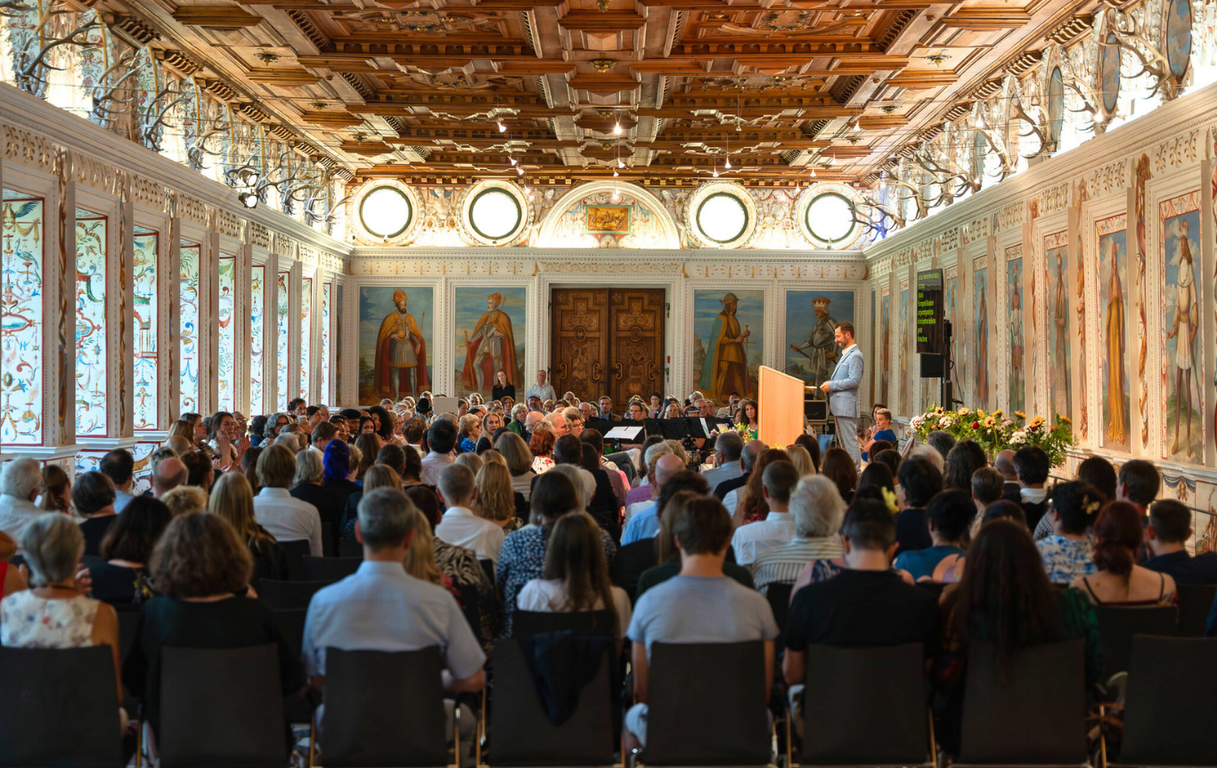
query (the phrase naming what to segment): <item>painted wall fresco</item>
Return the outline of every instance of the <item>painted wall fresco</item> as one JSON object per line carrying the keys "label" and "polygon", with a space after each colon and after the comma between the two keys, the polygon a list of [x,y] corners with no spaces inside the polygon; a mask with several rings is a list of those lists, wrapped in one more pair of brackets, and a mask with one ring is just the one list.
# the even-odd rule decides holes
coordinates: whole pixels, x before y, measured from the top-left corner
{"label": "painted wall fresco", "polygon": [[288,286],[290,282],[290,272],[280,270],[277,275],[276,298],[276,336],[277,340],[276,365],[276,375],[278,403],[271,403],[271,409],[275,410],[286,408],[287,403],[292,397],[288,391],[290,356],[290,331]]}
{"label": "painted wall fresco", "polygon": [[879,317],[880,330],[878,335],[880,347],[877,357],[881,362],[881,368],[878,401],[887,403],[891,409],[896,406],[888,401],[890,397],[890,379],[889,375],[890,369],[890,294],[885,291],[882,295],[880,302],[881,306]]}
{"label": "painted wall fresco", "polygon": [[944,288],[944,301],[947,318],[952,326],[951,356],[953,368],[949,373],[953,387],[954,398],[967,403],[968,381],[967,351],[965,346],[966,334],[963,333],[962,322],[963,317],[960,312],[959,280],[957,276],[946,278]]}
{"label": "painted wall fresco", "polygon": [[[897,370],[909,372],[909,332],[910,292],[906,281],[902,286],[899,297],[899,311],[897,317],[897,329],[896,336],[898,343],[896,359]],[[901,375],[899,382],[899,395],[897,399],[898,407],[902,410],[912,411],[911,399],[913,388],[911,384],[912,375]]]}
{"label": "painted wall fresco", "polygon": [[1026,387],[1027,377],[1025,367],[1024,319],[1023,310],[1024,301],[1023,270],[1023,261],[1021,257],[1021,246],[1007,249],[1007,307],[1008,349],[1010,361],[1008,381],[1009,412],[1024,412],[1026,405]]}
{"label": "painted wall fresco", "polygon": [[457,396],[477,392],[489,398],[499,370],[506,374],[509,383],[517,387],[517,395],[522,395],[528,384],[524,377],[524,364],[526,332],[527,290],[524,286],[499,288],[466,286],[457,286],[454,291],[455,346],[454,375]]}
{"label": "painted wall fresco", "polygon": [[313,319],[312,307],[313,303],[313,277],[303,277],[301,288],[301,315],[300,320],[301,326],[301,369],[299,387],[299,396],[312,403],[314,399],[312,392],[312,383]]}
{"label": "painted wall fresco", "polygon": [[1048,387],[1050,406],[1049,413],[1072,417],[1072,365],[1070,356],[1071,348],[1069,325],[1070,315],[1069,262],[1068,232],[1060,232],[1044,236],[1044,246],[1047,295]]}
{"label": "painted wall fresco", "polygon": [[0,250],[0,443],[11,446],[40,444],[43,440],[42,417],[43,413],[42,342],[43,327],[44,201],[5,188],[0,218],[1,245]]}
{"label": "painted wall fresco", "polygon": [[[345,286],[340,282],[336,287],[336,313],[335,334],[337,339],[343,339]],[[335,389],[337,393],[343,393],[343,377],[344,345],[340,343],[336,346],[334,358],[334,367]]]}
{"label": "painted wall fresco", "polygon": [[731,392],[738,392],[741,397],[756,397],[759,369],[763,359],[764,343],[764,290],[725,291],[718,289],[693,291],[694,332],[693,380],[698,390],[716,402],[725,401]]}
{"label": "painted wall fresco", "polygon": [[992,391],[989,358],[990,328],[989,319],[988,272],[987,268],[975,269],[973,287],[973,325],[976,344],[974,363],[976,374],[976,380],[974,394],[974,404],[968,407],[991,409]]}
{"label": "painted wall fresco", "polygon": [[1205,371],[1203,346],[1200,342],[1201,316],[1200,308],[1205,300],[1198,277],[1200,221],[1199,191],[1160,202],[1159,207],[1160,250],[1164,291],[1162,357],[1166,439],[1163,445],[1163,458],[1203,464],[1204,455]]}
{"label": "painted wall fresco", "polygon": [[856,323],[854,291],[801,291],[791,290],[786,292],[784,370],[787,374],[801,378],[809,385],[817,386],[829,379],[839,359],[840,350],[834,339],[835,326],[842,322]]}
{"label": "painted wall fresco", "polygon": [[159,233],[137,230],[133,239],[134,259],[134,279],[133,283],[134,305],[133,316],[134,350],[133,373],[135,382],[133,424],[135,430],[154,430],[158,428],[158,416],[160,389],[158,351],[159,323]]}
{"label": "painted wall fresco", "polygon": [[431,361],[429,355],[434,348],[434,288],[414,286],[398,288],[383,286],[363,286],[359,294],[359,403],[365,405],[377,404],[381,398],[399,399],[407,395],[417,396],[431,388]]}
{"label": "painted wall fresco", "polygon": [[331,349],[330,344],[330,315],[332,304],[332,282],[327,281],[322,284],[321,293],[321,307],[320,358],[322,362],[320,369],[321,376],[317,396],[317,401],[328,404],[331,400],[330,391],[331,376],[329,363]]}
{"label": "painted wall fresco", "polygon": [[200,261],[201,249],[199,245],[182,242],[180,248],[180,273],[179,277],[180,303],[179,327],[180,343],[180,402],[179,413],[197,412],[199,405],[199,349],[198,344]]}
{"label": "painted wall fresco", "polygon": [[266,414],[268,410],[265,400],[265,388],[263,384],[265,373],[265,328],[266,316],[265,309],[266,265],[256,264],[251,267],[250,316],[250,415]]}
{"label": "painted wall fresco", "polygon": [[1128,251],[1127,242],[1126,215],[1122,214],[1096,222],[1098,258],[1098,277],[1100,281],[1100,328],[1099,341],[1102,346],[1101,363],[1102,421],[1101,440],[1104,447],[1125,451],[1129,450],[1130,400],[1126,360],[1126,301],[1124,287],[1127,282],[1126,268]]}
{"label": "painted wall fresco", "polygon": [[76,223],[76,291],[75,302],[76,352],[75,391],[76,433],[78,437],[101,437],[106,435],[107,366],[106,311],[106,285],[108,242],[107,238],[108,220],[89,212],[77,210]]}
{"label": "painted wall fresco", "polygon": [[219,284],[219,298],[217,310],[218,336],[218,410],[231,412],[235,407],[235,364],[236,344],[235,284],[236,256],[221,253],[218,260]]}
{"label": "painted wall fresco", "polygon": [[545,244],[550,247],[611,248],[636,248],[663,247],[665,238],[658,214],[648,206],[626,194],[601,191],[587,196],[561,213],[550,242]]}

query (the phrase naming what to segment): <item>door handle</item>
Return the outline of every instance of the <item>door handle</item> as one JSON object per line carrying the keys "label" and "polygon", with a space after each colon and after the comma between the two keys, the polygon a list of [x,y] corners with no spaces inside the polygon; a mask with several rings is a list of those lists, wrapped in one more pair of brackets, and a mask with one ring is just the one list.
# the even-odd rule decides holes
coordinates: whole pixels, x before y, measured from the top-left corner
{"label": "door handle", "polygon": [[599,360],[592,363],[592,381],[601,381],[603,368],[603,367]]}
{"label": "door handle", "polygon": [[621,381],[623,377],[623,364],[619,361],[614,364],[615,374],[615,378],[617,381]]}

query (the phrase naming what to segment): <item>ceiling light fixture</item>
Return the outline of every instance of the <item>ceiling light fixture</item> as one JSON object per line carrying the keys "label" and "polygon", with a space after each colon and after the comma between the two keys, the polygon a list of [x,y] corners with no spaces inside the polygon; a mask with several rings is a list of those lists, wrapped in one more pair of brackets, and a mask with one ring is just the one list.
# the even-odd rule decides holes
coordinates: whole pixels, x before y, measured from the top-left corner
{"label": "ceiling light fixture", "polygon": [[504,134],[507,130],[507,128],[500,118],[496,123],[499,132]]}
{"label": "ceiling light fixture", "polygon": [[619,159],[618,158],[617,163],[619,168],[625,168],[626,166],[625,162]]}
{"label": "ceiling light fixture", "polygon": [[245,192],[237,195],[238,201],[247,209],[253,209],[257,207],[259,201],[255,193],[251,192]]}
{"label": "ceiling light fixture", "polygon": [[512,156],[509,156],[509,161],[512,166],[514,166],[518,165],[518,160]]}
{"label": "ceiling light fixture", "polygon": [[717,178],[719,177],[719,174],[717,170],[717,169],[716,165],[713,169],[712,173],[712,177]]}
{"label": "ceiling light fixture", "polygon": [[519,176],[523,176],[525,172],[526,171],[522,168],[524,167],[516,166],[516,171]]}
{"label": "ceiling light fixture", "polygon": [[729,157],[725,160],[725,169],[731,169],[732,167]]}
{"label": "ceiling light fixture", "polygon": [[613,173],[613,177],[615,178],[619,177],[620,173],[616,170],[614,170]]}

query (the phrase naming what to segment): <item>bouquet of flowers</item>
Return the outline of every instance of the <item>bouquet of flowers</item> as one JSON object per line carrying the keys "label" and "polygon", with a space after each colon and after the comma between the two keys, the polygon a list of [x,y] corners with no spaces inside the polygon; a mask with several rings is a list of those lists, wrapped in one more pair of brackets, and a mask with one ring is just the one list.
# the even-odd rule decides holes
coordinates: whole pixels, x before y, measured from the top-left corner
{"label": "bouquet of flowers", "polygon": [[1036,416],[1011,435],[1008,447],[1016,449],[1026,446],[1040,447],[1048,456],[1052,467],[1062,466],[1067,458],[1068,451],[1074,444],[1071,423],[1069,418],[1057,414],[1053,425],[1049,427],[1042,417]]}
{"label": "bouquet of flowers", "polygon": [[730,431],[737,432],[745,443],[758,439],[758,431],[756,427],[751,427],[741,422],[730,426],[724,425],[715,426],[710,429],[710,434],[716,437]]}
{"label": "bouquet of flowers", "polygon": [[1039,447],[1047,453],[1053,467],[1063,466],[1069,449],[1074,443],[1069,419],[1057,414],[1053,427],[1048,427],[1044,418],[1037,416],[1028,421],[1026,415],[1016,411],[1013,419],[1005,417],[1002,410],[988,412],[963,408],[951,411],[932,405],[927,412],[912,419],[910,425],[920,441],[924,442],[930,432],[943,431],[950,434],[958,441],[968,439],[977,442],[991,458],[1002,450],[1033,446]]}

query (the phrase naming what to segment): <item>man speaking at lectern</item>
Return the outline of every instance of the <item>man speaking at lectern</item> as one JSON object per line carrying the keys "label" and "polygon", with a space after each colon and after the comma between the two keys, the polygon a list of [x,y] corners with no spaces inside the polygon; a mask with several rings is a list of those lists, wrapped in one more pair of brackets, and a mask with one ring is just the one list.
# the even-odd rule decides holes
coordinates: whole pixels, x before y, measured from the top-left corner
{"label": "man speaking at lectern", "polygon": [[836,326],[834,333],[836,343],[843,350],[829,380],[821,385],[819,389],[828,394],[830,412],[834,416],[839,444],[851,456],[856,466],[860,461],[860,450],[857,433],[857,420],[859,415],[858,391],[864,372],[864,362],[862,354],[854,340],[854,328],[850,322],[842,322]]}

